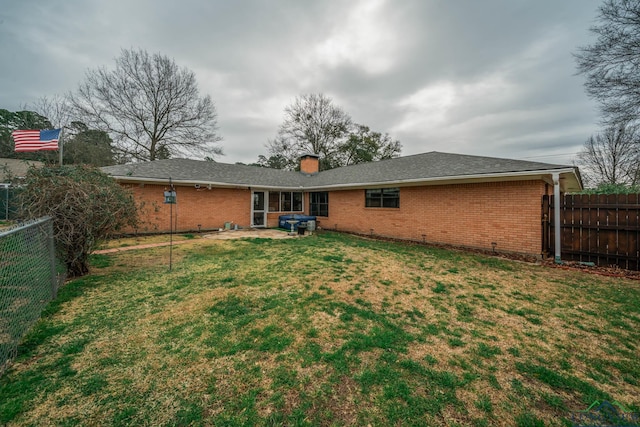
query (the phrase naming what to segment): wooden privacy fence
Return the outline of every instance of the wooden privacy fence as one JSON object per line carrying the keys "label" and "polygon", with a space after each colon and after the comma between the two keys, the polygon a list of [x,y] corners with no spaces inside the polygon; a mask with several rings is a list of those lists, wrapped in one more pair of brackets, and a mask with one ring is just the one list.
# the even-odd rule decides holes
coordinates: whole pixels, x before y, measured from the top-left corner
{"label": "wooden privacy fence", "polygon": [[[618,195],[565,195],[561,197],[560,213],[561,259],[595,263],[600,266],[614,266],[631,270],[640,270],[640,194]],[[554,200],[553,196],[543,196],[543,251],[550,255],[554,253]]]}

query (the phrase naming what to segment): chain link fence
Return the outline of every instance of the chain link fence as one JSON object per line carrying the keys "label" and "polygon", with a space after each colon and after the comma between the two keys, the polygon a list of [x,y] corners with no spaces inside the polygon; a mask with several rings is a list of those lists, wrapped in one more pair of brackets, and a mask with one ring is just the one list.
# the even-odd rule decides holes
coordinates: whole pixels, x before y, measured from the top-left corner
{"label": "chain link fence", "polygon": [[52,219],[47,217],[16,226],[5,230],[0,230],[0,376],[4,373],[10,362],[17,354],[17,347],[23,336],[39,318],[43,309],[51,299],[55,299],[59,284],[64,278],[57,278]]}
{"label": "chain link fence", "polygon": [[16,220],[18,217],[18,208],[17,197],[22,188],[8,183],[0,183],[0,220]]}

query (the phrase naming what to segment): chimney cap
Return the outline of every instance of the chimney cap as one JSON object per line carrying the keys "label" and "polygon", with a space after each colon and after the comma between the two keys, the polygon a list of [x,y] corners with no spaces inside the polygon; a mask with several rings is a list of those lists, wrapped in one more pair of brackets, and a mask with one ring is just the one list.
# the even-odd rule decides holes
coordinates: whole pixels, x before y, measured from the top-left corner
{"label": "chimney cap", "polygon": [[304,153],[300,155],[300,159],[307,157],[312,157],[318,159],[319,159],[319,155],[318,154],[310,153]]}

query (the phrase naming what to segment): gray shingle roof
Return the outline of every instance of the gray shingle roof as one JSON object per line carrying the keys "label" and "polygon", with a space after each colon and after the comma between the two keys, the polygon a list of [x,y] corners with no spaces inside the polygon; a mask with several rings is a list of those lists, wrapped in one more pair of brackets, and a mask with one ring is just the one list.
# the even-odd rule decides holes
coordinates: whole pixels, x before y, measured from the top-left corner
{"label": "gray shingle roof", "polygon": [[117,178],[130,179],[141,178],[145,180],[153,180],[164,181],[170,178],[175,181],[181,181],[195,183],[208,183],[233,186],[295,187],[300,187],[304,185],[306,176],[297,172],[251,166],[176,158],[171,159],[111,166],[101,168],[104,172]]}
{"label": "gray shingle roof", "polygon": [[566,169],[570,166],[497,158],[434,152],[426,153],[339,168],[320,173],[313,185],[339,185],[343,183],[380,183],[406,181],[429,180],[440,178],[461,178],[482,175],[511,174],[527,172],[547,171],[557,169]]}
{"label": "gray shingle roof", "polygon": [[[432,152],[343,167],[321,172],[312,176],[307,176],[301,173],[251,166],[184,159],[173,159],[106,167],[102,168],[106,173],[120,179],[165,180],[170,177],[175,181],[236,186],[245,186],[275,188],[314,188],[361,185],[392,184],[402,182],[413,182],[488,176],[548,173],[561,170],[565,172],[574,167],[568,166],[510,159]],[[576,172],[576,180],[580,179]]]}

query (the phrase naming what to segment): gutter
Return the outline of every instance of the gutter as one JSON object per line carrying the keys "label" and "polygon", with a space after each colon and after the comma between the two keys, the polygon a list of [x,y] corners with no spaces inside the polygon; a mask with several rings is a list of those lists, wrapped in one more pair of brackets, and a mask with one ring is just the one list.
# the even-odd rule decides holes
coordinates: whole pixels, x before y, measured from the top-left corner
{"label": "gutter", "polygon": [[548,175],[568,173],[576,174],[573,168],[563,168],[565,169],[543,170],[516,172],[509,172],[490,174],[460,175],[440,177],[428,178],[408,179],[389,181],[368,182],[344,184],[334,184],[322,186],[303,186],[304,190],[342,189],[353,188],[359,188],[383,185],[388,186],[399,184],[413,184],[428,183],[432,182],[437,183],[445,181],[477,180],[486,179],[497,179],[507,177],[534,177],[544,175]]}
{"label": "gutter", "polygon": [[[209,185],[218,187],[267,190],[272,189],[296,191],[311,191],[362,188],[376,186],[390,186],[406,184],[439,183],[446,181],[497,179],[508,177],[535,177],[543,175],[557,175],[569,173],[575,175],[575,168],[564,168],[562,169],[542,170],[485,174],[461,175],[427,178],[404,179],[400,180],[367,182],[362,182],[343,184],[315,185],[288,186],[266,185],[255,185],[243,183],[236,184],[212,181],[197,180],[173,180],[174,184],[191,185]],[[157,184],[163,184],[167,182],[169,178],[144,178],[132,176],[122,176],[112,175],[112,178],[122,181],[141,182],[145,182]],[[580,185],[580,180],[576,175],[576,180]]]}
{"label": "gutter", "polygon": [[[186,185],[208,185],[225,188],[239,188],[243,189],[258,188],[247,184],[237,184],[218,182],[210,181],[180,180],[172,179],[172,183],[175,185],[179,184]],[[151,178],[128,176],[108,175],[117,181],[135,183],[145,183],[161,185],[167,184],[169,180],[169,177],[163,178]]]}

